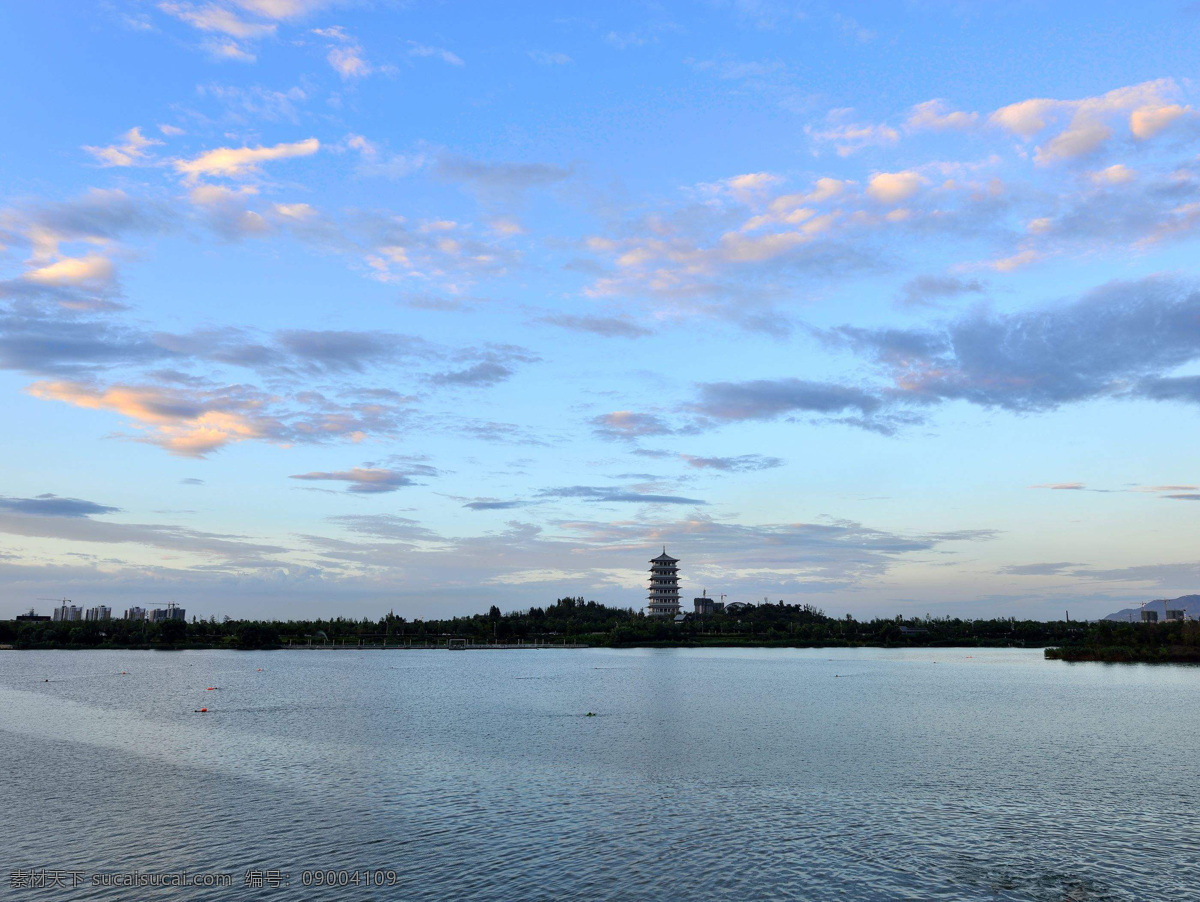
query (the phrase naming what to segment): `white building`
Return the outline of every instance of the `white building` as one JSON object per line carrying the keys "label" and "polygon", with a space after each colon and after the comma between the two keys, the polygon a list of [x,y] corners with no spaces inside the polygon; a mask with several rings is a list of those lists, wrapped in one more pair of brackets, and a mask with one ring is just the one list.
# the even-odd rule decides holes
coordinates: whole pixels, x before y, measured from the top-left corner
{"label": "white building", "polygon": [[176,606],[172,601],[165,609],[152,609],[146,613],[146,618],[151,622],[162,622],[168,620],[185,620],[185,609]]}
{"label": "white building", "polygon": [[107,620],[111,619],[111,608],[107,606],[100,605],[87,609],[84,620],[93,621]]}
{"label": "white building", "polygon": [[78,621],[82,619],[83,613],[83,608],[72,604],[68,599],[64,599],[58,608],[53,609],[52,618],[53,621]]}
{"label": "white building", "polygon": [[664,547],[662,555],[651,560],[649,597],[647,607],[649,616],[664,617],[674,617],[681,613],[679,581],[677,564],[679,559],[668,556]]}

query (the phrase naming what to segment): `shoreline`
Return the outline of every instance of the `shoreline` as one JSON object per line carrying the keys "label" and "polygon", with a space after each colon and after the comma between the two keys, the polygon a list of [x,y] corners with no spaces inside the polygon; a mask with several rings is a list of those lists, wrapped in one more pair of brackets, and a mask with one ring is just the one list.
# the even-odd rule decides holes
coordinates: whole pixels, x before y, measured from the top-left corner
{"label": "shoreline", "polygon": [[1046,645],[955,643],[905,644],[847,643],[804,644],[791,642],[685,642],[654,641],[641,643],[474,644],[463,646],[452,646],[445,644],[397,645],[269,645],[248,647],[214,644],[147,645],[82,645],[62,644],[27,646],[0,645],[0,651],[179,651],[205,650],[259,651],[508,651],[607,649],[616,650],[690,648],[732,648],[837,649],[1017,649],[1028,650],[1049,649]]}

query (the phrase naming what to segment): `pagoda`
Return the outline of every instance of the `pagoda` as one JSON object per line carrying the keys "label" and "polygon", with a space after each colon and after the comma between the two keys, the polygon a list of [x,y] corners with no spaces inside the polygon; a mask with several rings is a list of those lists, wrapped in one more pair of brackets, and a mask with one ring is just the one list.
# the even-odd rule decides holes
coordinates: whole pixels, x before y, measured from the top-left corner
{"label": "pagoda", "polygon": [[649,616],[664,617],[674,617],[679,614],[681,609],[678,570],[678,559],[672,557],[667,554],[664,546],[662,554],[651,560],[649,597],[647,606]]}

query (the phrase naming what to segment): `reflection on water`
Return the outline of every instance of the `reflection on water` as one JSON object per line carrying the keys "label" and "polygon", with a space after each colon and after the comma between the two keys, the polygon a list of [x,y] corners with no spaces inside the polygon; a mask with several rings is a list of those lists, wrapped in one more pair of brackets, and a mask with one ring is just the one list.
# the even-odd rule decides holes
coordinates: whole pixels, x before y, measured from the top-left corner
{"label": "reflection on water", "polygon": [[[137,897],[204,899],[667,899],[1194,900],[1200,897],[1200,873],[1191,844],[1200,824],[1200,789],[1190,770],[1200,732],[1194,708],[1200,669],[1066,665],[1020,650],[763,650],[288,652],[0,652],[0,750],[7,778],[0,838],[4,888],[13,869],[234,873],[234,889],[140,890]],[[349,891],[300,886],[302,869],[395,869],[399,885]],[[12,897],[129,899],[128,889],[14,890]],[[245,890],[247,869],[278,869],[293,875],[286,889]]]}

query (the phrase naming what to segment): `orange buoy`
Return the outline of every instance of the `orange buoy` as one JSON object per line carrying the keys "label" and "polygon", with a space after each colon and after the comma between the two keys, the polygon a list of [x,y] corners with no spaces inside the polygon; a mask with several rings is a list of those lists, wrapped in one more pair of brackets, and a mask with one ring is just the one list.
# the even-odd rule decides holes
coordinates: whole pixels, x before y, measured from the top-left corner
{"label": "orange buoy", "polygon": [[204,708],[199,709],[200,713],[207,713],[208,709],[206,707],[202,707]]}

